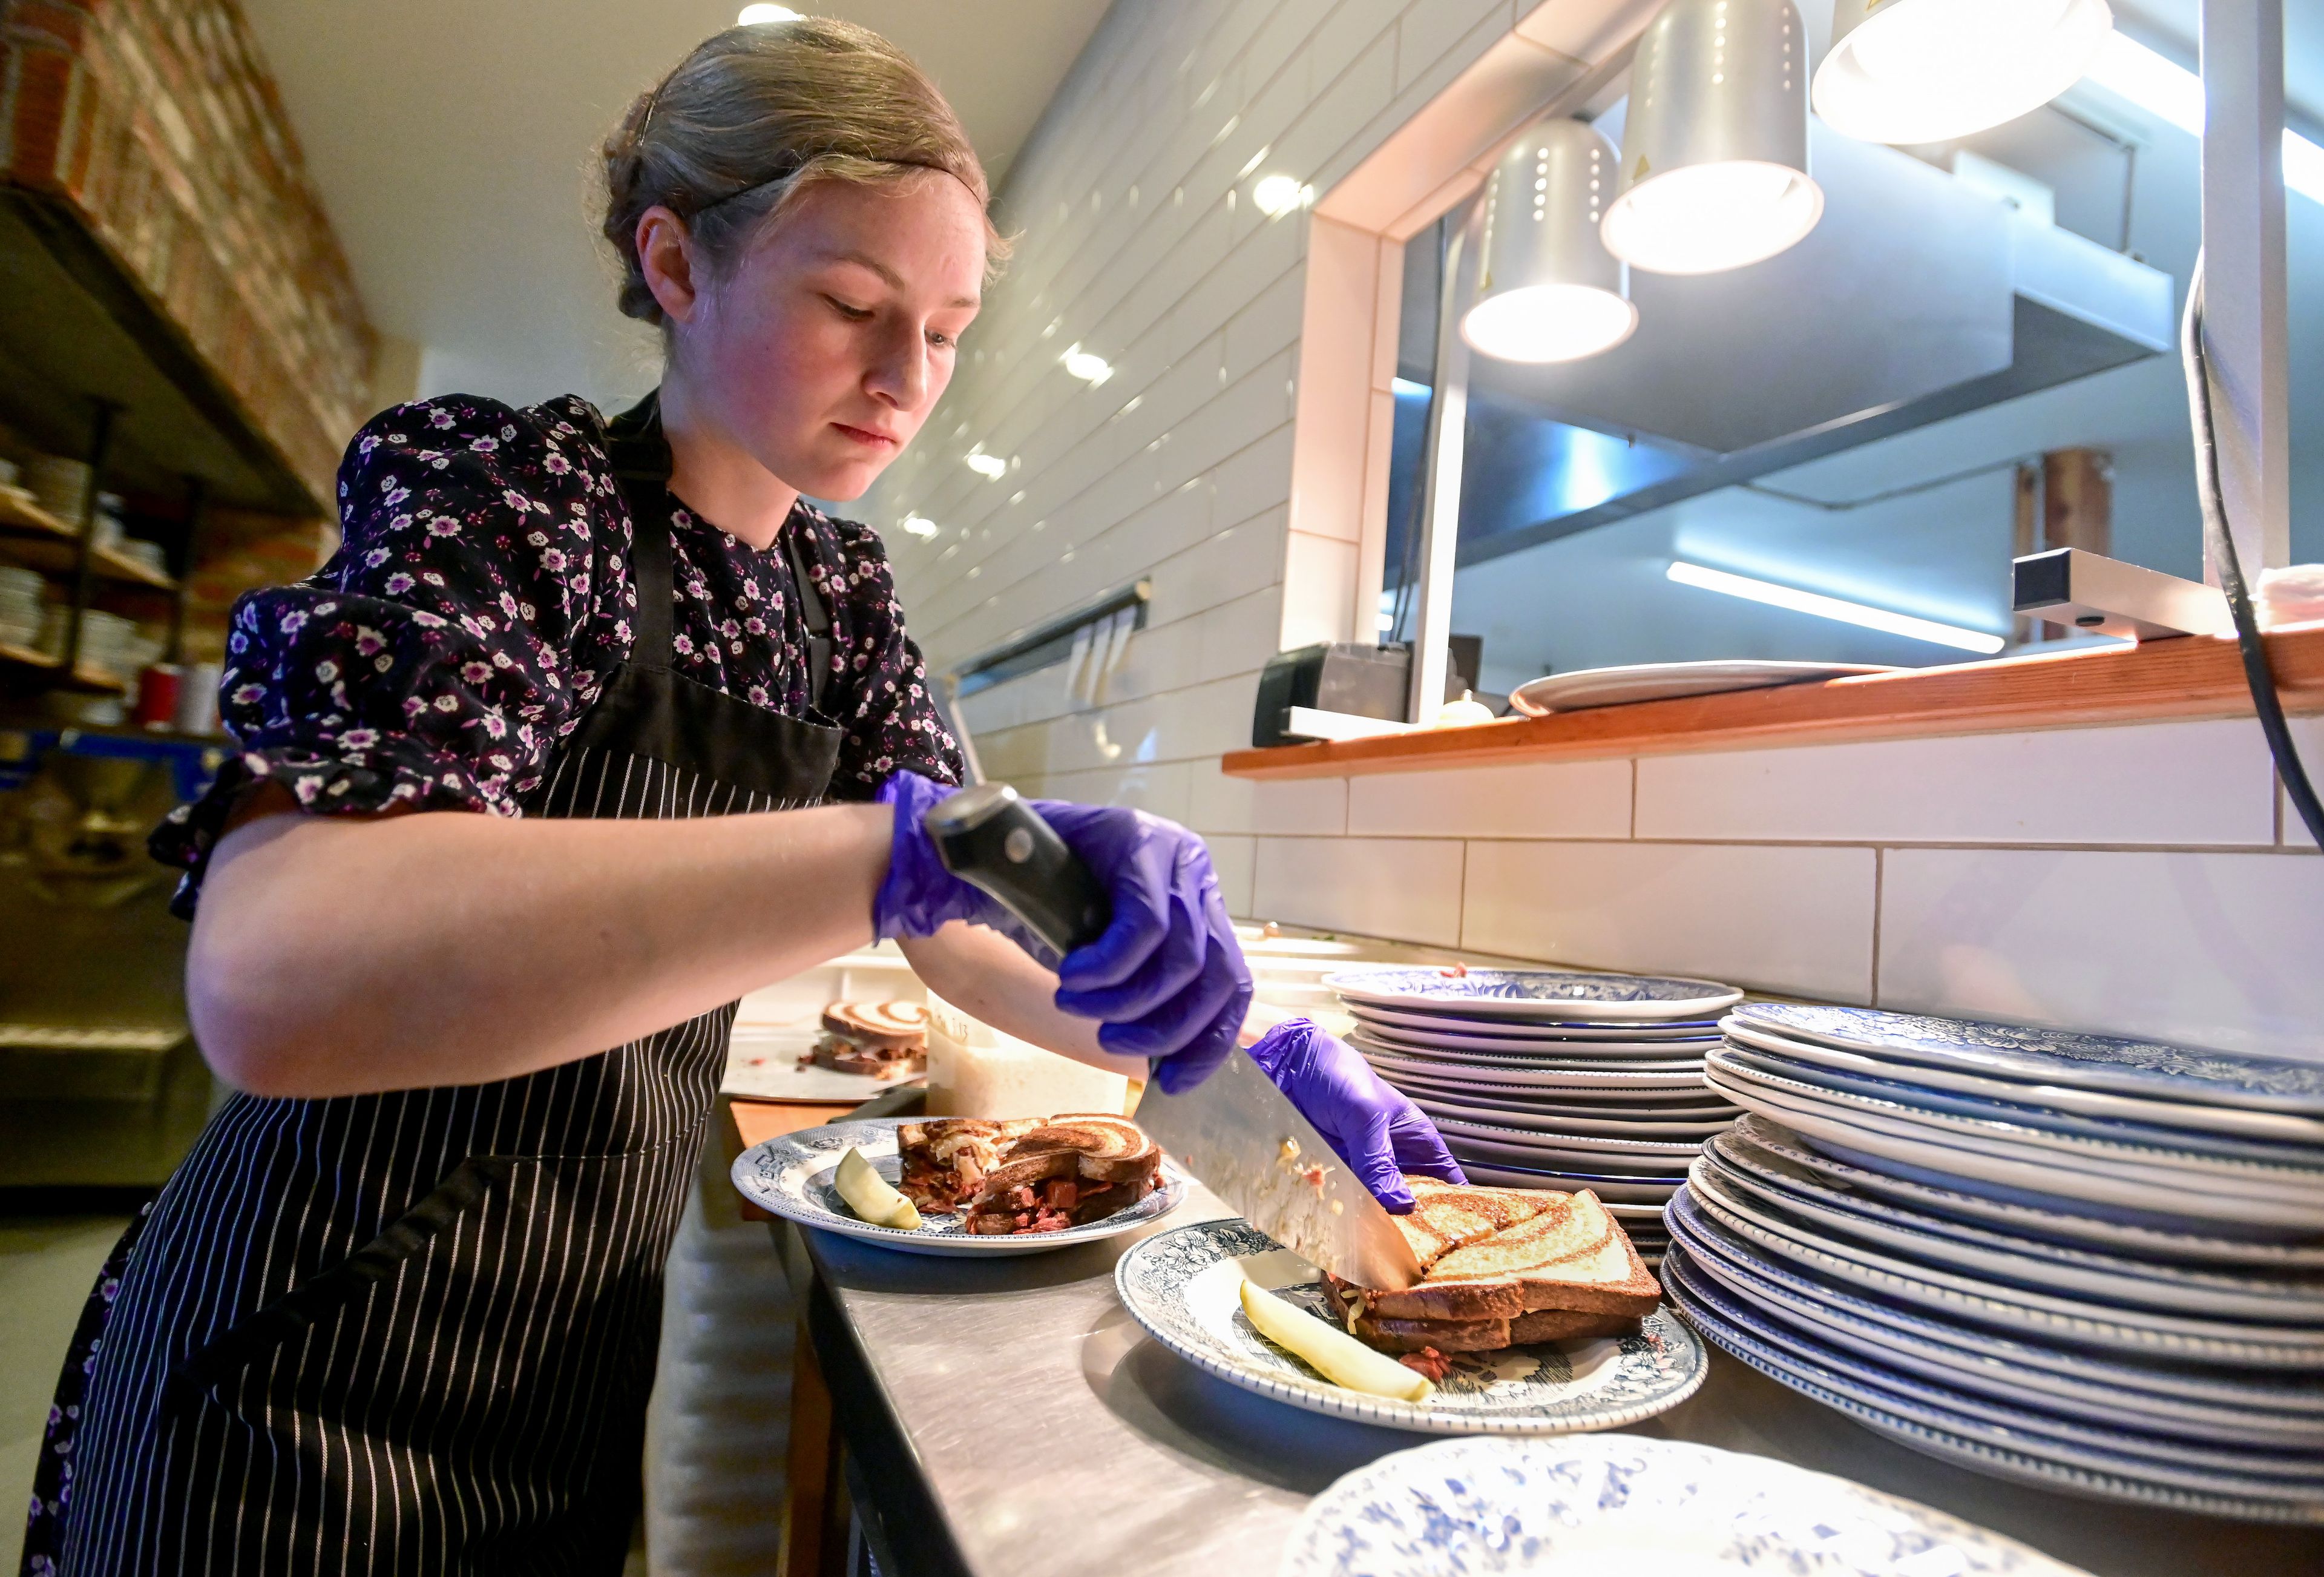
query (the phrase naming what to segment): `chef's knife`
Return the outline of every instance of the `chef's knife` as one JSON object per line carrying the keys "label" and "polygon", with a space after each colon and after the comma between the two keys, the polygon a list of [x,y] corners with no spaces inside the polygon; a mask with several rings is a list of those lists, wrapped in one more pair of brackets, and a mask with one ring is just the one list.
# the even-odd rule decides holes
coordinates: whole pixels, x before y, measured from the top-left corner
{"label": "chef's knife", "polygon": [[[1422,1272],[1414,1251],[1385,1209],[1246,1052],[1239,1047],[1196,1088],[1173,1097],[1150,1080],[1136,1113],[1140,1128],[1259,1229],[1306,1259],[1360,1287],[1402,1289],[1419,1282]],[[1005,784],[983,784],[952,796],[930,809],[923,824],[948,871],[993,897],[1062,954],[1101,936],[1111,918],[1111,902],[1095,877],[1031,807]]]}

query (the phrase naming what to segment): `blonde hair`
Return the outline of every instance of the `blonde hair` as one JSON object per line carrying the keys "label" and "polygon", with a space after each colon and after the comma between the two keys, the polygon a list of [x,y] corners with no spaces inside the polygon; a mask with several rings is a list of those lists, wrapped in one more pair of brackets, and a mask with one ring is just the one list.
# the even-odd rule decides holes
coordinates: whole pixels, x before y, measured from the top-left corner
{"label": "blonde hair", "polygon": [[[985,209],[991,196],[982,167],[957,117],[935,84],[895,46],[871,30],[831,18],[733,26],[705,41],[631,106],[602,147],[607,200],[602,228],[622,266],[618,306],[626,314],[660,326],[665,318],[644,278],[634,239],[639,220],[652,207],[665,206],[684,220],[715,274],[730,265],[762,226],[779,217],[811,183],[829,180],[890,189],[940,173],[960,181]],[[986,217],[988,267],[1005,258],[1009,246]]]}

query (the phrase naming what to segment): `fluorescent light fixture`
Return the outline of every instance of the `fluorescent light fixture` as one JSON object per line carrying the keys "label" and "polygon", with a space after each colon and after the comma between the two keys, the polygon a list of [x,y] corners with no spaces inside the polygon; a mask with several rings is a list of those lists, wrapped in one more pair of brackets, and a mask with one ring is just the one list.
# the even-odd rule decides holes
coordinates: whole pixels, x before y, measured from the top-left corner
{"label": "fluorescent light fixture", "polygon": [[1520,137],[1498,161],[1488,189],[1479,301],[1461,321],[1462,336],[1478,353],[1501,360],[1535,364],[1571,362],[1604,353],[1627,340],[1637,327],[1638,312],[1628,299],[1625,267],[1607,250],[1599,233],[1604,202],[1617,178],[1618,156],[1605,134],[1577,120],[1562,118],[1544,122]]}
{"label": "fluorescent light fixture", "polygon": [[1070,375],[1086,382],[1094,387],[1109,379],[1113,370],[1105,359],[1093,353],[1084,352],[1077,341],[1062,355],[1059,360]]}
{"label": "fluorescent light fixture", "polygon": [[2107,0],[1835,0],[1831,47],[1812,79],[1813,107],[1835,130],[1861,140],[1896,144],[1945,142],[2001,124],[2050,102],[2085,75],[2111,32],[2112,16]]}
{"label": "fluorescent light fixture", "polygon": [[984,453],[980,445],[964,456],[964,463],[973,471],[989,480],[997,480],[1006,474],[1009,464],[1001,457]]}
{"label": "fluorescent light fixture", "polygon": [[1278,173],[1267,176],[1257,182],[1252,190],[1252,202],[1262,213],[1272,218],[1298,209],[1313,198],[1313,188],[1303,184],[1292,176]]}
{"label": "fluorescent light fixture", "polygon": [[1398,398],[1428,398],[1432,392],[1431,386],[1396,375],[1392,380],[1392,393]]}
{"label": "fluorescent light fixture", "polygon": [[1782,253],[1811,233],[1823,212],[1824,195],[1807,172],[1807,47],[1803,26],[1792,0],[1672,0],[1642,33],[1634,58],[1621,151],[1621,189],[1607,209],[1600,231],[1607,250],[1635,268],[1672,275],[1704,274],[1742,267]]}
{"label": "fluorescent light fixture", "polygon": [[1987,655],[2000,652],[2006,643],[2001,636],[1941,623],[1681,561],[1671,562],[1666,577],[1674,582],[1847,623]]}
{"label": "fluorescent light fixture", "polygon": [[[2117,32],[2110,34],[2083,81],[2110,91],[2164,122],[2200,140],[2204,130],[2206,102],[2200,76]],[[2282,170],[2287,189],[2324,204],[2324,146],[2288,128],[2282,137]]]}
{"label": "fluorescent light fixture", "polygon": [[752,25],[791,22],[803,19],[803,14],[787,6],[774,4],[753,4],[743,6],[736,20],[740,25]]}
{"label": "fluorescent light fixture", "polygon": [[908,514],[900,522],[902,530],[915,538],[925,539],[932,538],[938,533],[939,529],[936,522],[926,517],[916,514]]}

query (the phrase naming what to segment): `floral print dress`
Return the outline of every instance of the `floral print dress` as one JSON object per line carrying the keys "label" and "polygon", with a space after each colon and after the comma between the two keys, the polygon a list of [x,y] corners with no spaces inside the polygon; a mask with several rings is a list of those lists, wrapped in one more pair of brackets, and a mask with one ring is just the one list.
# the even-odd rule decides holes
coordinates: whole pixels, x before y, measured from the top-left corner
{"label": "floral print dress", "polygon": [[[577,397],[523,410],[459,395],[396,408],[373,420],[351,446],[338,478],[345,540],[328,565],[305,582],[250,594],[235,608],[221,695],[221,716],[242,747],[205,798],[175,812],[152,839],[155,856],[185,871],[173,908],[190,917],[209,852],[239,800],[259,782],[280,782],[314,813],[375,812],[399,807],[516,816],[632,644],[636,596],[628,562],[632,520],[612,470],[603,418]],[[963,776],[958,749],[929,696],[923,661],[907,635],[881,546],[871,530],[799,503],[781,530],[790,540],[753,550],[662,493],[670,513],[673,667],[686,677],[754,706],[840,730],[833,797],[867,799],[899,768],[954,783]],[[70,1501],[80,1405],[101,1352],[106,1317],[146,1216],[142,1214],[114,1250],[78,1328],[59,1387],[32,1497],[23,1571],[52,1573]],[[814,595],[828,614],[831,672],[815,706],[803,595]],[[798,586],[788,546],[816,586]]]}

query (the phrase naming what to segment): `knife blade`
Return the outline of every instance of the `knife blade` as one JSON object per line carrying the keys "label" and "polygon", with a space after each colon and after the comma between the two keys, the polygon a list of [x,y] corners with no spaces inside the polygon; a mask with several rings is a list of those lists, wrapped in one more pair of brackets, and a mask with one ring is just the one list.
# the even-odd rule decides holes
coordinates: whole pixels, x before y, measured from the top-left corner
{"label": "knife blade", "polygon": [[[1172,1097],[1149,1079],[1136,1114],[1140,1128],[1255,1226],[1304,1259],[1361,1288],[1403,1289],[1421,1280],[1421,1266],[1393,1219],[1246,1051],[1239,1047],[1195,1089]],[[949,797],[927,811],[924,825],[948,872],[990,894],[1062,954],[1101,936],[1111,918],[1111,900],[1095,877],[1031,806],[1006,784],[984,783]]]}
{"label": "knife blade", "polygon": [[1418,1283],[1423,1273],[1414,1251],[1387,1211],[1246,1051],[1238,1047],[1217,1069],[1192,1090],[1172,1096],[1150,1082],[1135,1114],[1140,1128],[1252,1224],[1302,1258],[1360,1288],[1402,1289]]}

